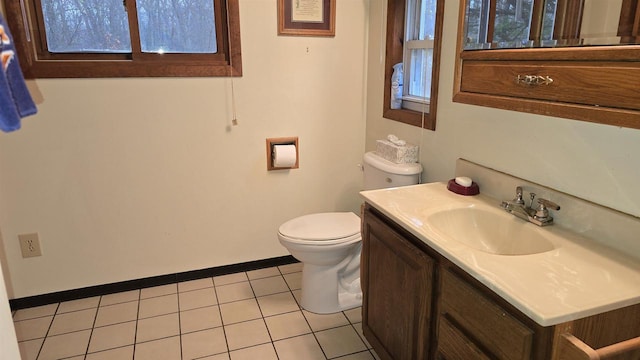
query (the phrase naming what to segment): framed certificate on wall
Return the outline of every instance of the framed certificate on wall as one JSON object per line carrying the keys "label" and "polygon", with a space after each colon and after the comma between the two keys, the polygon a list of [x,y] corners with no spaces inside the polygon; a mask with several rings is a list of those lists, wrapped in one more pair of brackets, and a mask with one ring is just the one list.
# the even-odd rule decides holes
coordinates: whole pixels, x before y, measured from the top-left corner
{"label": "framed certificate on wall", "polygon": [[278,0],[278,35],[317,36],[335,36],[335,14],[336,0]]}

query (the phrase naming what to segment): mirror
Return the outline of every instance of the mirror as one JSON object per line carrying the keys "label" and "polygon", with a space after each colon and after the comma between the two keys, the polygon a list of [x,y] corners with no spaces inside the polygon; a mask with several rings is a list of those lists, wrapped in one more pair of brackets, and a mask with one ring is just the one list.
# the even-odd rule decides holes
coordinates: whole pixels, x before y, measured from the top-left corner
{"label": "mirror", "polygon": [[466,38],[463,50],[550,47],[616,45],[627,45],[640,44],[640,2],[636,0],[468,0],[466,4],[464,33]]}
{"label": "mirror", "polygon": [[640,0],[461,0],[459,21],[453,101],[463,103],[638,129],[640,129],[640,94],[637,80],[640,76]]}

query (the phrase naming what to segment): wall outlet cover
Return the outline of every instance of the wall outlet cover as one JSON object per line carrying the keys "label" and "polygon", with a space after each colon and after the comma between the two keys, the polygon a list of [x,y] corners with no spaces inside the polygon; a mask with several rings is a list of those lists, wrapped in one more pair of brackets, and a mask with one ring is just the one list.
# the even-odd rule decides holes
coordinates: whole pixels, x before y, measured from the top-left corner
{"label": "wall outlet cover", "polygon": [[21,234],[17,236],[19,240],[22,254],[23,258],[34,257],[43,255],[42,254],[39,239],[38,233],[31,233],[27,234]]}

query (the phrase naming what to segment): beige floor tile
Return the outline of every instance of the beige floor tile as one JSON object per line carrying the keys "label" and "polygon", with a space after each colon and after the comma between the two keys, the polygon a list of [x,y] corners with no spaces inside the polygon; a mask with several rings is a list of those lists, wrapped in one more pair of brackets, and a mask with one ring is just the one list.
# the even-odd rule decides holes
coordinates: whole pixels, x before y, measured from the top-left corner
{"label": "beige floor tile", "polygon": [[362,323],[360,322],[361,323],[356,323],[352,325],[355,329],[358,334],[367,347],[369,349],[373,348],[367,340],[363,333],[362,327]]}
{"label": "beige floor tile", "polygon": [[292,293],[297,303],[300,304],[301,302],[301,289],[296,289],[298,290],[292,290]]}
{"label": "beige floor tile", "polygon": [[257,319],[262,317],[259,306],[255,299],[247,299],[249,300],[244,300],[220,305],[220,309],[223,322],[226,325],[249,320]]}
{"label": "beige floor tile", "polygon": [[179,318],[178,313],[174,313],[170,314],[164,315],[138,320],[136,338],[136,342],[143,342],[168,337],[175,336],[180,334]]}
{"label": "beige floor tile", "polygon": [[[17,332],[22,360],[41,360],[54,359],[81,360],[88,348],[87,360],[107,360],[133,359],[142,360],[151,359],[174,360],[189,359],[210,360],[277,359],[281,360],[296,359],[312,360],[317,359],[368,360],[379,359],[363,336],[361,307],[334,314],[320,315],[301,310],[299,305],[302,263],[296,263],[282,266],[160,286],[20,310],[12,313]],[[91,334],[92,319],[96,326]]]}
{"label": "beige floor tile", "polygon": [[136,322],[134,321],[95,328],[91,335],[88,352],[96,352],[125,346],[129,345],[133,345],[135,341]]}
{"label": "beige floor tile", "polygon": [[18,321],[37,318],[53,315],[55,314],[58,307],[58,303],[57,303],[31,308],[17,310],[13,316],[13,321]]}
{"label": "beige floor tile", "polygon": [[106,306],[101,306],[98,310],[96,321],[94,326],[98,327],[136,320],[138,312],[138,301],[128,302]]}
{"label": "beige floor tile", "polygon": [[367,350],[367,348],[355,330],[351,325],[325,330],[314,333],[323,350],[327,358],[333,358]]}
{"label": "beige floor tile", "polygon": [[251,280],[279,275],[281,275],[281,274],[277,267],[269,267],[271,268],[257,269],[259,270],[248,271],[247,274],[248,278]]}
{"label": "beige floor tile", "polygon": [[237,350],[230,352],[230,356],[231,360],[254,360],[258,359],[263,360],[278,360],[275,350],[272,344],[268,343],[269,344],[264,344],[247,348]]}
{"label": "beige floor tile", "polygon": [[140,343],[136,343],[135,348],[135,360],[181,360],[182,358],[181,354],[180,339],[179,335],[178,336]]}
{"label": "beige floor tile", "polygon": [[261,297],[258,297],[257,300],[260,306],[263,316],[270,316],[284,313],[299,310],[299,307],[290,291],[284,293],[274,294]]}
{"label": "beige floor tile", "polygon": [[222,353],[220,354],[204,357],[197,360],[230,360],[229,353]]}
{"label": "beige floor tile", "polygon": [[134,301],[138,301],[139,299],[140,290],[132,290],[132,291],[103,295],[100,302],[100,306],[105,306],[117,304],[121,303]]}
{"label": "beige floor tile", "polygon": [[30,340],[45,337],[52,321],[54,316],[48,316],[14,322],[14,327],[16,332],[17,340],[22,341]]}
{"label": "beige floor tile", "polygon": [[276,276],[263,278],[250,281],[254,292],[257,297],[273,294],[285,292],[289,292],[289,288],[281,275]]}
{"label": "beige floor tile", "polygon": [[44,338],[37,339],[19,342],[18,345],[22,360],[36,360],[43,342]]}
{"label": "beige floor tile", "polygon": [[282,274],[285,274],[297,272],[301,272],[302,270],[303,265],[300,261],[295,263],[278,266],[279,269]]}
{"label": "beige floor tile", "polygon": [[222,326],[222,321],[219,308],[218,306],[209,306],[211,307],[206,307],[180,312],[180,330],[182,333],[186,333]]}
{"label": "beige floor tile", "polygon": [[179,298],[180,310],[183,311],[197,308],[210,306],[217,305],[217,301],[215,291],[213,287],[203,289],[179,293]]}
{"label": "beige floor tile", "polygon": [[303,313],[309,324],[314,332],[342,326],[350,324],[346,316],[342,312],[330,314],[319,314],[313,313],[303,310]]}
{"label": "beige floor tile", "polygon": [[230,325],[225,325],[224,329],[226,336],[230,352],[231,351],[243,348],[271,342],[271,339],[268,331],[263,319],[256,319],[258,320],[253,320]]}
{"label": "beige floor tile", "polygon": [[294,311],[296,312],[287,313],[264,318],[270,333],[273,340],[279,340],[290,337],[311,333],[311,330],[301,311]]}
{"label": "beige floor tile", "polygon": [[282,340],[274,342],[274,344],[279,360],[298,360],[302,359],[309,360],[324,360],[326,359],[314,336],[310,334]]}
{"label": "beige floor tile", "polygon": [[359,353],[348,355],[341,357],[335,359],[337,360],[374,360],[374,358],[372,354],[368,351],[364,351]]}
{"label": "beige floor tile", "polygon": [[344,312],[345,315],[349,320],[352,324],[362,322],[362,307],[359,307],[345,311]]}
{"label": "beige floor tile", "polygon": [[131,346],[127,346],[119,348],[107,350],[99,352],[86,354],[86,360],[132,360],[134,353],[134,345],[129,345]]}
{"label": "beige floor tile", "polygon": [[211,277],[199,279],[196,280],[186,281],[178,283],[178,291],[181,292],[191,291],[210,287],[214,287],[213,281]]}
{"label": "beige floor tile", "polygon": [[216,292],[219,304],[221,304],[241,300],[249,299],[254,297],[254,294],[250,284],[248,281],[245,281],[216,287]]}
{"label": "beige floor tile", "polygon": [[245,272],[239,272],[239,273],[217,276],[213,278],[215,286],[220,286],[238,282],[247,281],[248,281],[248,278]]}
{"label": "beige floor tile", "polygon": [[138,316],[140,319],[173,313],[178,312],[178,294],[171,294],[150,298],[144,299],[140,301],[139,315]]}
{"label": "beige floor tile", "polygon": [[60,314],[57,314],[54,318],[48,333],[49,336],[62,334],[80,330],[92,329],[96,317],[97,307],[91,309],[83,310]]}
{"label": "beige floor tile", "polygon": [[158,286],[141,289],[140,299],[146,299],[165,295],[176,294],[177,292],[177,284],[168,284],[166,285]]}
{"label": "beige floor tile", "polygon": [[206,356],[214,355],[227,352],[227,345],[224,330],[220,326],[219,328],[209,329],[182,335],[182,353],[183,359],[189,359],[200,358]]}
{"label": "beige floor tile", "polygon": [[302,276],[302,272],[296,272],[292,273],[284,274],[283,276],[290,290],[296,290],[301,289]]}
{"label": "beige floor tile", "polygon": [[57,313],[58,314],[66,313],[76,311],[90,309],[98,307],[100,302],[100,295],[95,297],[86,298],[70,301],[60,303]]}
{"label": "beige floor tile", "polygon": [[45,340],[40,354],[37,360],[50,360],[66,358],[85,354],[89,340],[91,330],[86,330],[77,332],[60,335],[47,337]]}

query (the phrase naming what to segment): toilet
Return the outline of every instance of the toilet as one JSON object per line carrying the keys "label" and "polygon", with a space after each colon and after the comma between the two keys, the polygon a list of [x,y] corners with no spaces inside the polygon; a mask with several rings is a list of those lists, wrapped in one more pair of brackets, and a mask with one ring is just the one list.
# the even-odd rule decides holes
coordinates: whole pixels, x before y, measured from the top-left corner
{"label": "toilet", "polygon": [[[362,305],[362,293],[360,283],[360,255],[362,244],[360,217],[351,212],[329,212],[304,215],[285,222],[279,227],[278,238],[281,244],[298,260],[303,264],[301,288],[302,288],[301,307],[308,311],[321,314],[335,313],[357,307]],[[364,155],[364,189],[368,190],[418,184],[422,168],[419,163],[397,164],[384,159],[373,152],[369,152]]]}

